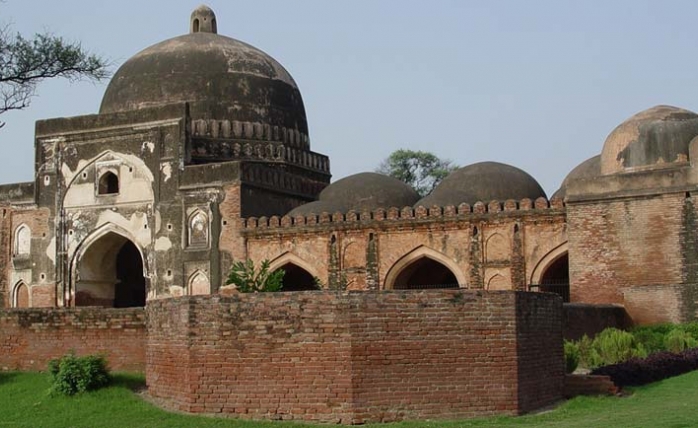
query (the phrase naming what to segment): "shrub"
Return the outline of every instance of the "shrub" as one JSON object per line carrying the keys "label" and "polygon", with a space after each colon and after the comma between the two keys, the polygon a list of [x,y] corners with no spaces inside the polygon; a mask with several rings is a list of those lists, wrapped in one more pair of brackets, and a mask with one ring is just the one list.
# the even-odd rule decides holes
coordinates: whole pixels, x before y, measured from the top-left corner
{"label": "shrub", "polygon": [[643,347],[636,342],[632,334],[615,328],[607,328],[594,338],[593,346],[600,358],[600,365],[606,365],[615,364],[629,359],[635,357],[645,357],[647,354]]}
{"label": "shrub", "polygon": [[588,337],[589,336],[584,335],[578,342],[578,347],[580,355],[580,365],[586,368],[592,368],[600,366],[602,364],[601,359],[598,353],[593,346],[593,340]]}
{"label": "shrub", "polygon": [[631,332],[635,338],[635,339],[647,352],[649,354],[666,350],[665,345],[665,333],[650,329],[638,329]]}
{"label": "shrub", "polygon": [[51,390],[55,392],[67,395],[72,395],[79,393],[97,389],[105,386],[109,384],[110,378],[104,357],[95,355],[90,355],[82,357],[77,357],[72,353],[57,359],[51,360],[47,366],[52,378],[52,385]]}
{"label": "shrub", "polygon": [[565,367],[566,373],[573,373],[577,369],[580,359],[580,352],[579,347],[575,342],[565,340],[564,345]]}
{"label": "shrub", "polygon": [[267,260],[263,260],[260,265],[259,269],[256,269],[253,261],[248,259],[244,262],[240,261],[234,263],[229,274],[226,284],[234,284],[240,292],[246,293],[255,292],[273,292],[278,291],[282,288],[285,271],[281,269],[271,272],[269,270],[270,262]]}
{"label": "shrub", "polygon": [[667,334],[664,338],[664,346],[666,350],[672,352],[677,353],[698,346],[698,341],[691,336],[691,334],[681,328],[676,328]]}
{"label": "shrub", "polygon": [[693,348],[678,354],[669,352],[661,352],[653,354],[645,358],[633,358],[625,362],[598,368],[591,372],[592,375],[605,375],[610,377],[616,386],[620,387],[629,386],[638,386],[675,376],[698,369],[698,348]]}

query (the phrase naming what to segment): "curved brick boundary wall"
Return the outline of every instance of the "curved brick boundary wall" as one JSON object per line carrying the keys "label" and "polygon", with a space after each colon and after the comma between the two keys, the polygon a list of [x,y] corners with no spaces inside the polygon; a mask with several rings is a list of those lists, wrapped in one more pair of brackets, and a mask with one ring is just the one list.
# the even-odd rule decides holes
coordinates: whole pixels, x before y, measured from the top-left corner
{"label": "curved brick boundary wall", "polygon": [[49,360],[64,355],[73,349],[77,355],[82,355],[99,353],[105,355],[111,370],[144,371],[146,334],[145,327],[145,312],[142,308],[120,309],[86,308],[54,309],[40,308],[38,309],[18,309],[0,310],[0,370],[46,370]]}
{"label": "curved brick boundary wall", "polygon": [[348,423],[435,418],[458,418],[499,414],[521,414],[562,398],[563,379],[562,334],[562,302],[556,295],[540,293],[431,290],[345,293],[310,292],[187,297],[148,302],[147,313],[148,338],[146,374],[149,394],[167,407],[194,413],[224,413],[244,418],[267,419],[293,419]]}

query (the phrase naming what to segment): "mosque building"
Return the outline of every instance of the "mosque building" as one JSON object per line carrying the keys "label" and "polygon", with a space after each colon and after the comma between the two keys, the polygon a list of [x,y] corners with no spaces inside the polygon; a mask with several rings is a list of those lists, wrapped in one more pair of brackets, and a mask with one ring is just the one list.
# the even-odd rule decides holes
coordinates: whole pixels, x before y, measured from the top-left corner
{"label": "mosque building", "polygon": [[698,114],[678,108],[660,105],[638,113],[612,131],[596,156],[579,164],[550,199],[532,176],[513,166],[486,161],[457,169],[424,198],[399,180],[368,171],[331,182],[329,157],[311,150],[309,129],[300,90],[288,71],[266,53],[241,41],[217,34],[217,20],[212,10],[202,5],[192,13],[189,33],[148,47],[125,62],[110,81],[97,114],[37,121],[35,139],[35,180],[0,186],[0,300],[6,307],[143,306],[150,300],[186,295],[234,292],[225,282],[232,263],[239,260],[270,261],[272,269],[284,269],[284,291],[320,289],[359,290],[446,288],[553,291],[569,302],[623,305],[635,322],[686,321],[696,317],[698,273],[698,137]]}

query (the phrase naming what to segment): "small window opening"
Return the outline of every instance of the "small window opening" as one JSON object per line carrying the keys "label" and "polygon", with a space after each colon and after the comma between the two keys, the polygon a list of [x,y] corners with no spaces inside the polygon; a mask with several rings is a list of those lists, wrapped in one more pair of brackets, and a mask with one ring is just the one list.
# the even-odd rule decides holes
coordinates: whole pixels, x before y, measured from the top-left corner
{"label": "small window opening", "polygon": [[109,171],[102,175],[99,182],[99,186],[98,193],[101,195],[111,194],[115,194],[119,193],[119,181],[117,175]]}
{"label": "small window opening", "polygon": [[167,276],[172,276],[172,270],[167,270]]}
{"label": "small window opening", "polygon": [[519,226],[520,225],[516,224],[514,226],[514,233],[518,233],[519,231]]}
{"label": "small window opening", "polygon": [[687,199],[691,198],[691,193],[689,192],[685,192],[685,198]]}
{"label": "small window opening", "polygon": [[168,224],[167,227],[168,230],[172,230],[173,227],[172,224]]}
{"label": "small window opening", "polygon": [[199,21],[198,19],[194,19],[193,24],[193,32],[195,33],[199,32]]}
{"label": "small window opening", "polygon": [[479,228],[475,227],[473,229],[473,236],[477,236],[478,234],[478,229]]}

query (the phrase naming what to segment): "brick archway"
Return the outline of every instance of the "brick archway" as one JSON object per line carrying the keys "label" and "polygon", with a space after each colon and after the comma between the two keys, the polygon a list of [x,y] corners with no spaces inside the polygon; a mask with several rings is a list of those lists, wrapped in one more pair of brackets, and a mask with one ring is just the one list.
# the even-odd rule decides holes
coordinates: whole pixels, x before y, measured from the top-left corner
{"label": "brick archway", "polygon": [[414,249],[400,258],[389,270],[385,277],[383,284],[383,289],[394,289],[399,280],[401,280],[400,275],[414,263],[434,262],[436,266],[440,265],[451,273],[456,284],[448,284],[451,285],[458,285],[460,288],[466,286],[467,282],[465,277],[455,262],[445,255],[425,246],[421,246]]}

